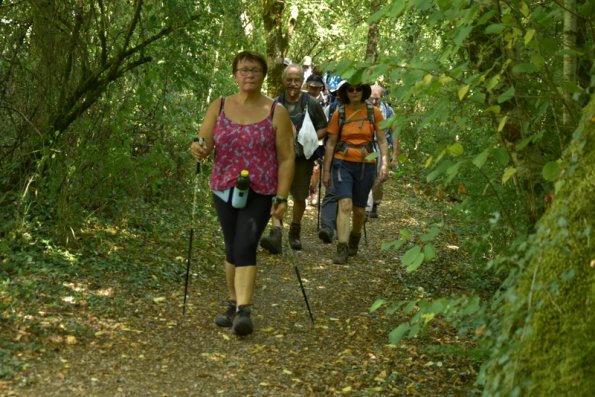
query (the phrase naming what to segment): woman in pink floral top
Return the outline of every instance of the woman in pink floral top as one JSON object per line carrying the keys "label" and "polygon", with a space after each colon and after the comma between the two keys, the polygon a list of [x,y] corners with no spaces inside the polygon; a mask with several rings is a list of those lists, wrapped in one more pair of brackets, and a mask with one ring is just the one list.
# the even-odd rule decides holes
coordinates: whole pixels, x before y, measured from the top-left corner
{"label": "woman in pink floral top", "polygon": [[[224,264],[229,300],[226,312],[216,317],[216,324],[223,327],[231,327],[234,333],[241,336],[250,334],[253,330],[249,307],[253,297],[256,275],[256,255],[257,245],[271,215],[282,219],[287,207],[287,198],[294,174],[294,153],[292,124],[286,109],[260,92],[267,72],[266,58],[256,52],[244,51],[237,54],[233,62],[233,72],[240,91],[233,95],[213,101],[207,111],[198,135],[204,139],[204,144],[193,143],[191,149],[193,156],[198,160],[204,159],[214,150],[214,163],[210,180],[214,203],[223,231],[226,255]],[[247,205],[243,208],[233,208],[231,198],[236,179],[242,170],[249,170],[250,186]]]}

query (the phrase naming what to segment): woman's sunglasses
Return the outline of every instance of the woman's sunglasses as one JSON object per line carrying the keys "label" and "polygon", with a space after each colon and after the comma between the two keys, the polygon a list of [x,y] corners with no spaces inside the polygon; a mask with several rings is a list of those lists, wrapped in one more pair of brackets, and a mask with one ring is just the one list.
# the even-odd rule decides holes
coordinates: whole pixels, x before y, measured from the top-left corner
{"label": "woman's sunglasses", "polygon": [[356,86],[358,87],[350,87],[346,90],[350,93],[357,92],[361,92],[363,90],[361,86]]}

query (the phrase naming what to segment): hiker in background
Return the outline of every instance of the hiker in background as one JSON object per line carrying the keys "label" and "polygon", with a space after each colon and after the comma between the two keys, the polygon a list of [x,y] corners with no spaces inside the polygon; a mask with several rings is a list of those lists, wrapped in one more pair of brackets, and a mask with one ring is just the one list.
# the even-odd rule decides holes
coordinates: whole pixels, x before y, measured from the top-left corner
{"label": "hiker in background", "polygon": [[[306,108],[314,126],[319,141],[326,136],[327,120],[318,102],[307,93],[300,91],[304,81],[302,66],[295,64],[291,64],[283,71],[282,78],[285,90],[277,99],[288,111],[295,128],[296,139],[306,115]],[[293,200],[292,217],[288,236],[290,247],[295,250],[302,250],[301,235],[301,223],[306,207],[306,199],[310,193],[309,188],[315,159],[305,157],[302,146],[296,141],[295,173],[290,191]],[[263,237],[260,242],[261,246],[272,254],[280,254],[282,250],[282,219],[273,217],[269,236]]]}
{"label": "hiker in background", "polygon": [[[191,147],[192,156],[198,160],[206,158],[214,149],[214,161],[210,178],[210,187],[213,192],[214,205],[222,228],[225,245],[225,275],[229,296],[227,311],[215,319],[217,326],[231,327],[234,333],[241,336],[250,334],[253,330],[250,312],[256,277],[256,252],[259,238],[266,227],[270,215],[281,219],[286,209],[288,195],[294,171],[294,158],[292,125],[287,110],[260,92],[267,72],[266,59],[259,53],[242,50],[233,60],[233,75],[240,91],[228,97],[218,98],[209,105],[198,135],[205,143],[194,142]],[[249,170],[250,188],[246,204],[241,208],[232,200],[235,182],[242,170]]]}
{"label": "hiker in background", "polygon": [[[388,158],[386,138],[380,127],[383,117],[379,109],[370,105],[365,101],[370,97],[371,87],[367,84],[355,85],[348,83],[341,86],[337,93],[342,103],[333,115],[327,130],[328,134],[323,171],[323,183],[327,188],[331,183],[331,177],[339,208],[337,216],[337,235],[338,239],[337,252],[333,262],[337,264],[346,264],[349,256],[357,255],[365,213],[366,202],[376,176],[376,161],[365,159],[373,150],[372,144],[375,130],[379,132],[377,136],[380,149],[381,165],[378,177],[384,178],[387,172]],[[344,122],[340,125],[339,120],[340,116]],[[370,112],[374,116],[371,121]],[[350,228],[350,214],[352,219]]]}
{"label": "hiker in background", "polygon": [[312,58],[309,56],[305,56],[303,59],[302,65],[303,71],[303,78],[304,80],[302,82],[308,79],[308,77],[312,74],[313,70],[312,65]]}
{"label": "hiker in background", "polygon": [[[374,184],[368,199],[366,210],[370,218],[378,218],[378,208],[383,198],[383,184],[386,180],[386,177],[382,178],[378,177]],[[385,89],[378,84],[374,84],[371,88],[370,102],[381,111],[384,119],[388,119],[394,115],[393,109],[383,100],[385,93]],[[392,168],[398,167],[398,139],[393,139],[391,129],[387,128],[382,131],[384,131],[391,154],[390,159]],[[377,158],[377,173],[381,165],[380,158]],[[378,142],[376,138],[374,142],[377,152],[378,150]]]}
{"label": "hiker in background", "polygon": [[[332,242],[336,228],[337,206],[337,202],[333,185],[331,179],[329,187],[326,185],[324,197],[321,204],[320,217],[320,222],[321,224],[318,236],[324,243],[329,244]],[[347,84],[347,80],[343,80],[335,86],[335,89],[330,92],[331,96],[334,100],[330,103],[329,107],[331,111],[329,118],[331,118],[339,105],[341,100],[337,95],[337,91],[345,84]],[[324,172],[324,160],[321,165],[323,169],[321,176]],[[328,141],[328,134],[326,139]]]}
{"label": "hiker in background", "polygon": [[[304,85],[305,89],[312,98],[316,99],[323,109],[323,112],[326,107],[326,100],[323,94],[325,87],[322,78],[318,75],[313,73],[306,81]],[[319,196],[318,188],[320,177],[321,159],[317,158],[314,163],[312,174],[310,181],[309,195],[307,199],[307,205],[315,206],[318,202]],[[322,157],[324,151],[323,140],[320,138],[318,152],[320,155],[316,157]],[[325,112],[325,117],[328,118],[328,117]]]}
{"label": "hiker in background", "polygon": [[335,69],[327,71],[323,75],[323,81],[325,84],[326,90],[330,100],[331,95],[336,92],[339,87],[339,85],[343,80],[339,75],[335,74]]}
{"label": "hiker in background", "polygon": [[307,91],[310,96],[317,100],[323,109],[326,105],[326,98],[323,94],[325,87],[322,77],[316,74],[311,74],[306,81],[304,85],[305,90]]}

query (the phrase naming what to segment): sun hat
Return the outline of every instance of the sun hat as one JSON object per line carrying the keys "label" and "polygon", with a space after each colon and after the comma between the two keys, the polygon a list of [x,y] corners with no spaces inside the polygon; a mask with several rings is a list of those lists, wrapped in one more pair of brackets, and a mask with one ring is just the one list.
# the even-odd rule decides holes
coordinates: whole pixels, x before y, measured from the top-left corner
{"label": "sun hat", "polygon": [[[345,103],[349,103],[349,99],[347,95],[347,88],[352,85],[349,82],[344,80],[338,86],[337,90],[337,94],[341,99]],[[362,84],[356,85],[355,84],[352,86],[361,86],[362,88],[362,102],[368,99],[371,95],[371,85],[363,83]]]}
{"label": "sun hat", "polygon": [[344,85],[348,83],[347,80],[341,80],[336,86],[333,90],[333,88],[330,89],[330,92],[334,95],[336,95],[338,90]]}

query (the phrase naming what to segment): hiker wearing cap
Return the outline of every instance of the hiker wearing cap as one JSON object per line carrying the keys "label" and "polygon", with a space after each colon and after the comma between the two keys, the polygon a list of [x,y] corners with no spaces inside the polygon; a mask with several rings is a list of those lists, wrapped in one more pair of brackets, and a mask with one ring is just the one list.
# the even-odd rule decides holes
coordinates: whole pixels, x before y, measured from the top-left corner
{"label": "hiker wearing cap", "polygon": [[385,178],[388,164],[388,151],[386,137],[379,125],[384,119],[379,109],[365,101],[371,96],[371,88],[369,84],[357,84],[346,83],[339,88],[338,95],[342,103],[338,110],[334,113],[327,129],[328,136],[323,171],[323,183],[327,188],[332,182],[338,203],[337,226],[338,244],[334,264],[346,264],[349,256],[355,256],[358,250],[365,214],[367,199],[376,177],[376,160],[367,158],[373,151],[374,132],[377,132],[378,143],[380,148],[381,164],[378,174],[378,178]]}
{"label": "hiker wearing cap", "polygon": [[325,85],[322,78],[315,74],[311,74],[307,79],[304,85],[304,87],[308,94],[317,100],[323,109],[326,105],[326,100],[324,95]]}
{"label": "hiker wearing cap", "polygon": [[[300,131],[306,117],[306,112],[311,120],[315,133],[313,150],[318,147],[318,141],[326,136],[327,121],[323,111],[318,102],[307,93],[301,90],[304,80],[302,67],[297,64],[291,64],[283,71],[282,78],[285,90],[277,99],[287,110],[295,128],[296,138],[295,145],[296,149],[295,170],[293,181],[290,190],[293,199],[292,218],[288,236],[290,247],[295,250],[302,250],[301,235],[301,223],[306,207],[306,200],[310,192],[310,184],[314,163],[314,158],[310,156],[306,157],[307,148],[298,142]],[[281,219],[273,217],[269,236],[263,237],[260,242],[261,246],[272,254],[280,254],[282,250],[282,230]]]}

